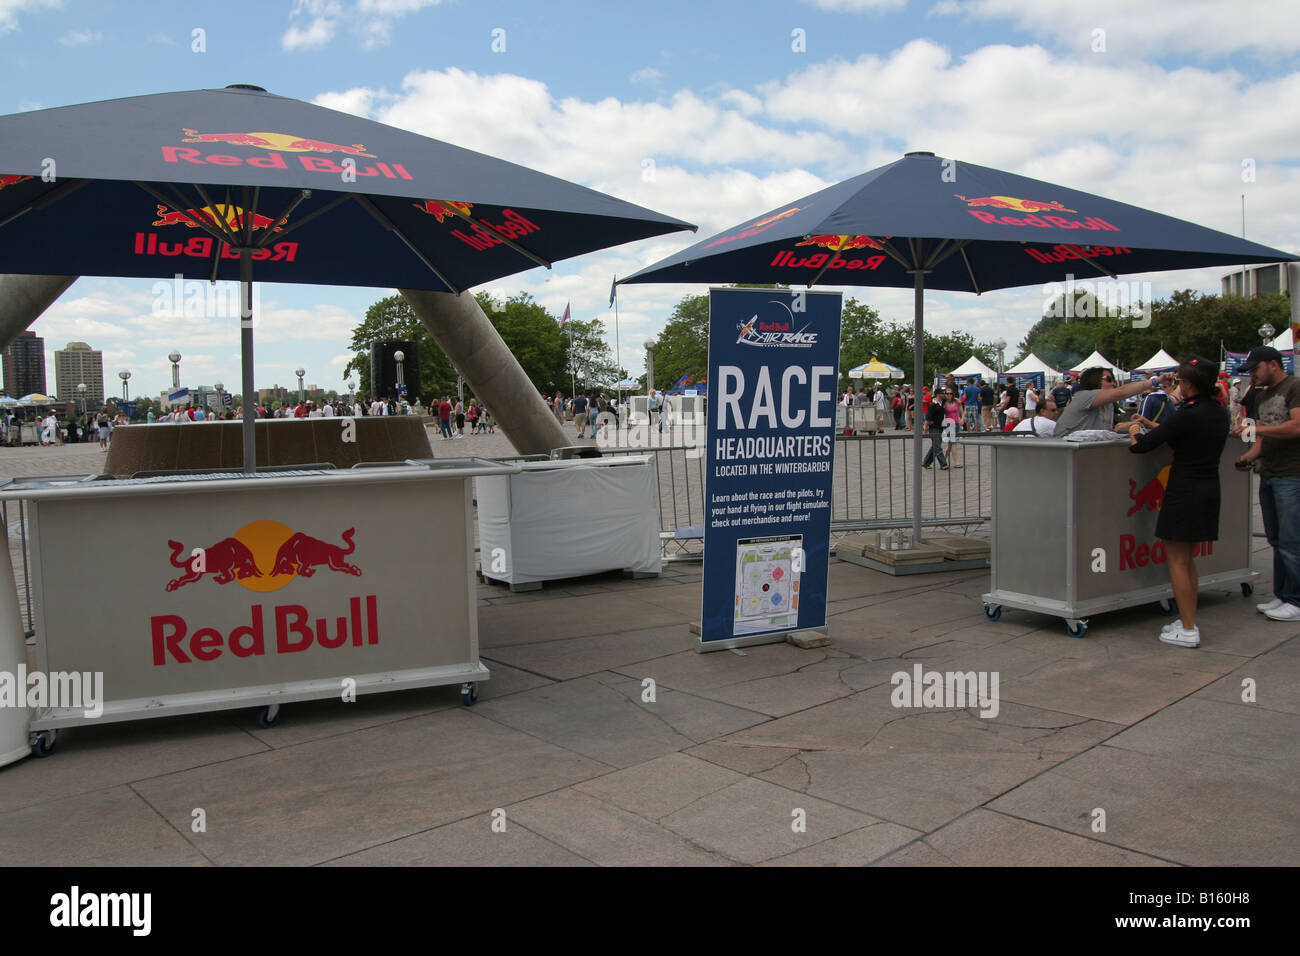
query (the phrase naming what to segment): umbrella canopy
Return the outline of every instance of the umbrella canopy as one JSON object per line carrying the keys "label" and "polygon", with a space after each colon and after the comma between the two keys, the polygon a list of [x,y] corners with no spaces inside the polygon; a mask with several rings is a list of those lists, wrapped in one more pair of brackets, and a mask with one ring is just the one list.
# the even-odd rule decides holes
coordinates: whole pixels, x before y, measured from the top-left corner
{"label": "umbrella canopy", "polygon": [[1133,371],[1150,373],[1166,371],[1177,368],[1180,362],[1161,348],[1146,362],[1136,367]]}
{"label": "umbrella canopy", "polygon": [[[784,205],[647,267],[621,282],[779,283],[907,287],[914,288],[914,378],[923,381],[923,309],[925,288],[975,292],[1060,281],[1075,273],[1088,277],[1257,262],[1300,261],[1300,257],[1124,203],[1006,172],[939,157],[927,152],[912,152],[895,162]],[[916,416],[913,453],[913,502],[921,502],[922,417]],[[920,507],[913,516],[913,539],[922,540]]]}
{"label": "umbrella canopy", "polygon": [[31,393],[17,400],[17,404],[42,405],[55,403],[57,400],[49,396],[38,393]]}
{"label": "umbrella canopy", "polygon": [[[250,87],[168,93],[0,116],[0,261],[9,273],[239,279],[239,245],[256,245],[258,281],[386,287],[458,292],[481,283],[605,247],[686,228],[690,225],[558,178],[423,136]],[[53,182],[43,179],[42,156],[56,159]],[[7,225],[21,215],[20,228]]]}
{"label": "umbrella canopy", "polygon": [[1272,340],[1271,346],[1279,351],[1283,351],[1292,350],[1294,346],[1293,337],[1293,329],[1290,326]]}
{"label": "umbrella canopy", "polygon": [[251,285],[255,272],[262,281],[383,287],[457,293],[481,283],[604,247],[687,228],[688,224],[551,176],[383,124],[240,85],[223,89],[168,93],[0,116],[0,262],[8,273],[241,280],[244,306],[241,334],[245,472],[255,470]]}
{"label": "umbrella canopy", "polygon": [[905,373],[901,369],[881,361],[877,357],[873,356],[870,361],[854,368],[847,373],[849,378],[858,379],[872,378],[879,379],[887,378],[894,379],[902,379]]}

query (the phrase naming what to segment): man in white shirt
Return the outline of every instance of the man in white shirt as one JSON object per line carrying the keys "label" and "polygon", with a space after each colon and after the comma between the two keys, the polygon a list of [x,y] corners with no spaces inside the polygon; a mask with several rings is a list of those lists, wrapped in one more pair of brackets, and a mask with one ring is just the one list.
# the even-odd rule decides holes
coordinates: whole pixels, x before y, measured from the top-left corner
{"label": "man in white shirt", "polygon": [[335,413],[333,405],[332,405],[327,398],[324,402],[321,408],[321,417],[334,417]]}
{"label": "man in white shirt", "polygon": [[1036,410],[1036,414],[1032,417],[1028,416],[1013,429],[1012,433],[1029,433],[1042,437],[1049,438],[1054,436],[1057,421],[1060,413],[1053,398],[1049,394],[1045,400]]}
{"label": "man in white shirt", "polygon": [[875,412],[875,428],[877,432],[883,432],[886,427],[886,400],[884,391],[880,383],[877,381],[872,397],[872,401]]}

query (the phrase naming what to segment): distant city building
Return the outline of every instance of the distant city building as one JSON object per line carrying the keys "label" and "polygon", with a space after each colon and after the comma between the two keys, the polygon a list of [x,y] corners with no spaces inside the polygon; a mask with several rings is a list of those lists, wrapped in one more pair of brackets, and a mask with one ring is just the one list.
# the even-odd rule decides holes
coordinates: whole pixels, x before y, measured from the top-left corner
{"label": "distant city building", "polygon": [[1224,275],[1221,281],[1223,296],[1243,296],[1243,271],[1245,282],[1245,297],[1254,297],[1262,295],[1284,294],[1289,291],[1288,271],[1285,263],[1275,263],[1238,270]]}
{"label": "distant city building", "polygon": [[65,349],[55,351],[55,394],[61,399],[76,402],[79,406],[82,397],[76,386],[84,383],[87,387],[85,394],[85,407],[89,410],[102,408],[105,398],[102,355],[101,351],[92,349],[85,342],[69,342]]}
{"label": "distant city building", "polygon": [[[277,384],[270,388],[263,388],[258,390],[258,404],[265,405],[278,402],[283,403],[289,401],[290,390]],[[293,398],[296,400],[297,393],[295,388],[293,391]]]}
{"label": "distant city building", "polygon": [[44,340],[29,330],[21,333],[3,352],[3,369],[6,391],[13,399],[34,393],[46,394],[46,381],[44,351]]}

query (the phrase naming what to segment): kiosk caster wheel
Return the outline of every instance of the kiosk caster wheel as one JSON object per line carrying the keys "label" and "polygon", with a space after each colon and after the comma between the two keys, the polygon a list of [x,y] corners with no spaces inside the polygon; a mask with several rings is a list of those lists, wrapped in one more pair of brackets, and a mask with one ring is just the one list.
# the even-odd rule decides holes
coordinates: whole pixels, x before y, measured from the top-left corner
{"label": "kiosk caster wheel", "polygon": [[1159,601],[1159,607],[1162,613],[1167,614],[1171,613],[1174,609],[1174,602],[1170,599],[1166,598]]}
{"label": "kiosk caster wheel", "polygon": [[983,608],[986,618],[990,621],[995,621],[999,620],[1002,609],[1000,605],[995,605],[985,604]]}
{"label": "kiosk caster wheel", "polygon": [[43,758],[51,755],[55,749],[56,743],[56,731],[50,730],[38,735],[32,744],[32,752],[35,757]]}
{"label": "kiosk caster wheel", "polygon": [[461,694],[463,703],[467,706],[473,706],[476,702],[478,698],[477,693],[477,682],[468,682],[461,685]]}
{"label": "kiosk caster wheel", "polygon": [[1073,638],[1081,638],[1086,635],[1088,624],[1086,620],[1071,619],[1066,621],[1067,631],[1068,635]]}
{"label": "kiosk caster wheel", "polygon": [[280,709],[279,705],[269,705],[262,708],[258,713],[257,721],[259,726],[264,729],[274,728],[278,724],[280,717]]}
{"label": "kiosk caster wheel", "polygon": [[1253,593],[1253,582],[1241,582],[1241,590],[1244,597],[1250,597]]}

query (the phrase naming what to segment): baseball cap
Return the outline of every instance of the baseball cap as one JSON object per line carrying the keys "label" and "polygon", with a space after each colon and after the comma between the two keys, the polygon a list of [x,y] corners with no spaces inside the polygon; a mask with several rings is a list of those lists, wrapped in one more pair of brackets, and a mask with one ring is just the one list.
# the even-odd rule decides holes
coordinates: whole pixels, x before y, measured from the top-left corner
{"label": "baseball cap", "polygon": [[1273,347],[1262,346],[1252,349],[1247,358],[1239,367],[1239,371],[1249,372],[1262,362],[1273,361],[1282,362],[1281,353]]}

